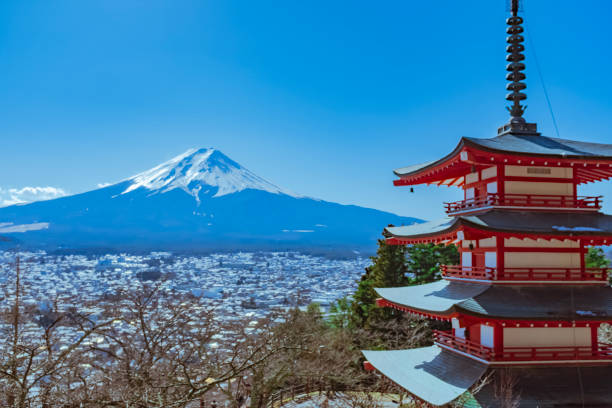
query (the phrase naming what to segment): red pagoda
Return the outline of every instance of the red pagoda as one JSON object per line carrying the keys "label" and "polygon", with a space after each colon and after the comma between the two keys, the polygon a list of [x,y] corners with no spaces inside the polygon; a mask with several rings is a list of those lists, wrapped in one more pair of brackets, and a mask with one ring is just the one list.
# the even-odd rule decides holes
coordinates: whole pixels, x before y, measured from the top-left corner
{"label": "red pagoda", "polygon": [[[559,139],[539,135],[536,125],[523,119],[525,93],[522,24],[517,0],[512,0],[507,32],[507,73],[511,120],[491,139],[462,138],[452,153],[438,160],[395,170],[397,186],[432,185],[461,187],[464,192],[464,200],[445,204],[447,219],[414,225],[386,228],[387,243],[405,245],[423,243],[456,244],[460,253],[460,265],[441,265],[442,280],[425,285],[377,289],[379,306],[392,308],[417,316],[451,322],[452,331],[435,331],[433,347],[388,351],[364,351],[367,368],[377,371],[405,389],[425,406],[443,406],[454,401],[485,377],[489,378],[472,398],[470,406],[503,407],[510,391],[513,395],[513,407],[612,407],[612,346],[597,341],[600,325],[612,323],[612,290],[608,284],[608,268],[586,268],[584,257],[589,246],[612,245],[612,216],[601,213],[601,197],[577,196],[578,185],[612,178],[612,145]],[[506,378],[510,390],[499,390],[500,379]]]}

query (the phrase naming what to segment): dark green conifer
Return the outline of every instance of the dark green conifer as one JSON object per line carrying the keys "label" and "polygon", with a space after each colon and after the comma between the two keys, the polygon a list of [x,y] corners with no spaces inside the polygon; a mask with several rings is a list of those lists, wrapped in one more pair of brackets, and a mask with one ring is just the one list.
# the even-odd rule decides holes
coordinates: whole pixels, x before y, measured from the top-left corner
{"label": "dark green conifer", "polygon": [[459,263],[459,254],[455,245],[416,244],[410,247],[407,252],[407,267],[408,279],[410,284],[419,284],[432,282],[441,279],[440,265],[455,265]]}
{"label": "dark green conifer", "polygon": [[409,246],[399,245],[390,245],[382,238],[378,243],[377,255],[372,257],[372,265],[366,268],[365,274],[361,278],[351,304],[351,324],[360,327],[369,327],[375,322],[388,320],[400,313],[390,308],[377,308],[375,302],[379,296],[374,289],[419,284],[431,282],[441,279],[440,270],[440,264],[449,264],[453,265],[459,263],[459,253],[454,245],[449,246],[429,244],[421,244]]}
{"label": "dark green conifer", "polygon": [[406,276],[407,269],[406,260],[406,246],[400,245],[388,245],[384,239],[378,241],[378,248],[376,256],[371,257],[372,265],[366,268],[365,273],[362,277],[357,289],[353,297],[352,307],[352,320],[354,324],[360,327],[369,326],[370,320],[385,319],[392,317],[393,311],[389,309],[384,309],[376,308],[375,301],[379,297],[373,288],[393,287],[402,286],[408,283]]}

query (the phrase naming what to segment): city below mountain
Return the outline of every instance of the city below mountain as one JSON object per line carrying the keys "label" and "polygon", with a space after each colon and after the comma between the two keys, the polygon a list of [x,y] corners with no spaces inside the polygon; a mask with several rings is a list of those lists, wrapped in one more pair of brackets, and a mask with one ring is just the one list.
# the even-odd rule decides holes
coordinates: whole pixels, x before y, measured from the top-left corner
{"label": "city below mountain", "polygon": [[0,208],[0,247],[55,249],[170,250],[199,251],[228,250],[284,250],[373,251],[383,228],[389,224],[406,225],[421,221],[415,218],[401,217],[387,212],[351,205],[344,205],[301,196],[282,189],[254,174],[215,149],[192,149],[165,163],[118,183],[84,193],[51,200]]}

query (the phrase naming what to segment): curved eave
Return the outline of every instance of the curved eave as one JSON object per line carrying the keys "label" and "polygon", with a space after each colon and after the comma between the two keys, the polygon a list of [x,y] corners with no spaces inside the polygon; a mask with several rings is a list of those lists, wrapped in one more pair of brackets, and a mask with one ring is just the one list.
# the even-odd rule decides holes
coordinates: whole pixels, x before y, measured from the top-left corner
{"label": "curved eave", "polygon": [[450,243],[457,238],[457,232],[461,224],[461,217],[446,217],[446,218],[408,226],[394,227],[386,227],[383,233],[387,238],[387,243],[393,245],[398,245],[422,243],[439,243],[446,242]]}
{"label": "curved eave", "polygon": [[399,245],[425,243],[452,243],[459,239],[478,239],[491,236],[550,239],[574,239],[581,238],[589,245],[612,245],[612,216],[600,213],[590,214],[572,214],[570,218],[567,213],[519,212],[507,212],[499,210],[490,210],[480,214],[451,217],[410,226],[384,228],[388,243],[392,245]]}
{"label": "curved eave", "polygon": [[[375,289],[384,300],[377,301],[378,305],[392,308],[423,317],[445,320],[455,317],[470,316],[480,319],[506,321],[520,320],[524,321],[561,322],[587,321],[600,322],[609,322],[612,318],[612,287],[602,287],[567,286],[527,285],[510,287],[505,285],[489,285],[441,280],[429,284],[391,288]],[[568,304],[568,299],[574,300]]]}
{"label": "curved eave", "polygon": [[[465,174],[472,172],[472,166],[483,167],[499,164],[510,164],[544,166],[568,166],[576,168],[576,179],[579,184],[603,180],[612,178],[612,156],[590,154],[572,154],[567,152],[533,153],[523,147],[523,150],[513,150],[496,148],[487,145],[498,138],[478,140],[480,139],[463,137],[452,152],[440,159],[417,165],[396,169],[393,173],[400,178],[394,181],[394,185],[398,186],[407,185],[430,184],[453,186],[462,186],[465,181]],[[557,139],[548,138],[543,136],[538,136],[536,140],[560,143]],[[612,145],[602,145],[582,143],[594,149],[598,146],[602,146],[612,150]],[[508,139],[516,136],[508,135],[500,137]],[[567,143],[581,144],[579,142],[563,141]]]}
{"label": "curved eave", "polygon": [[463,178],[465,174],[469,172],[470,165],[460,160],[460,153],[464,146],[465,138],[461,138],[459,143],[452,152],[440,159],[416,165],[396,169],[392,172],[400,179],[394,181],[395,186],[424,184],[441,180],[449,180],[445,185],[454,185],[459,186],[463,184]]}
{"label": "curved eave", "polygon": [[425,310],[396,303],[383,298],[376,299],[376,305],[379,307],[391,308],[411,315],[418,318],[423,318],[435,320],[448,321],[455,317],[459,317],[459,313],[456,312],[454,306],[444,311],[438,311],[434,312]]}
{"label": "curved eave", "polygon": [[393,307],[393,308],[424,317],[447,320],[456,315],[456,305],[486,291],[489,285],[475,283],[455,282],[442,280],[421,285],[387,288],[375,288],[375,290],[384,300],[384,302],[377,302],[379,306]]}
{"label": "curved eave", "polygon": [[444,350],[437,346],[431,346],[422,348],[403,350],[377,351],[362,351],[369,363],[377,370],[392,381],[406,390],[413,395],[435,406],[444,406],[459,397],[472,387],[482,376],[487,371],[487,365],[449,351]]}

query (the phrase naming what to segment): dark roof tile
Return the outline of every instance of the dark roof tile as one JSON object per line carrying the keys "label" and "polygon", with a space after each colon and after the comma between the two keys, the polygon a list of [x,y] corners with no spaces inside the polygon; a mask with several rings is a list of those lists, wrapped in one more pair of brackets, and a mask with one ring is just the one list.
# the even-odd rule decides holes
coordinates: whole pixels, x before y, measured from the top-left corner
{"label": "dark roof tile", "polygon": [[394,237],[403,238],[429,236],[452,231],[462,224],[470,225],[490,230],[523,233],[531,233],[557,235],[568,235],[603,236],[612,235],[612,215],[600,213],[550,212],[541,212],[490,210],[479,214],[443,218],[439,220],[399,227],[387,227],[386,231]]}
{"label": "dark roof tile", "polygon": [[494,318],[556,320],[596,320],[612,318],[612,289],[608,286],[562,286],[538,285],[505,286],[480,284],[443,280],[428,284],[376,290],[383,298],[395,304],[420,311],[435,313],[446,315],[457,312]]}

